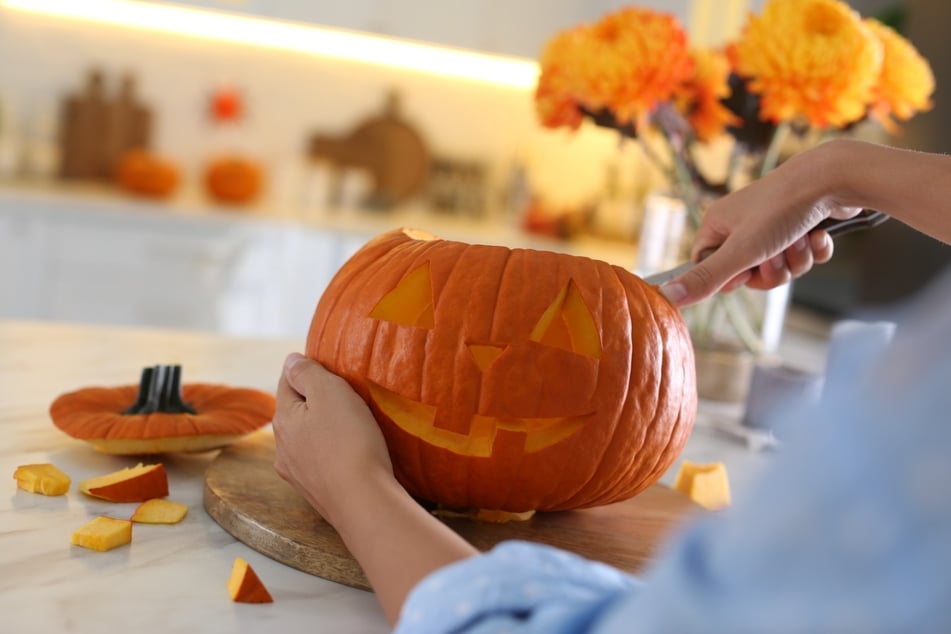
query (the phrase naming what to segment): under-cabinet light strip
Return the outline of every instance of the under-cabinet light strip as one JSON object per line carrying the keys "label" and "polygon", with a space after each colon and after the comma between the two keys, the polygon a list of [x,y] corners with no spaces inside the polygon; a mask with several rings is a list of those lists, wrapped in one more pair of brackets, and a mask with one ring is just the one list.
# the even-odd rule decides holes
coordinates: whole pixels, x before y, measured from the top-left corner
{"label": "under-cabinet light strip", "polygon": [[526,89],[534,87],[539,71],[538,64],[532,60],[488,54],[305,24],[187,7],[168,3],[121,0],[0,0],[0,7],[72,19],[259,46],[379,65]]}

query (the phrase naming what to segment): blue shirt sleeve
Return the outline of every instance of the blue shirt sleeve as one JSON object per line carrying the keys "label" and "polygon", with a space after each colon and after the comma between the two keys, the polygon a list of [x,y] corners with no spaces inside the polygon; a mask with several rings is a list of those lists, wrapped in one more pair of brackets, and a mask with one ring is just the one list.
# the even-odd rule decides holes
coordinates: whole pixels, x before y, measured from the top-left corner
{"label": "blue shirt sleeve", "polygon": [[541,632],[555,634],[586,631],[590,624],[616,600],[632,595],[640,584],[636,579],[616,569],[549,546],[511,540],[501,544],[485,554],[455,563],[430,575],[414,588],[406,602],[396,632],[418,634],[450,632],[485,633],[509,632],[514,633]]}
{"label": "blue shirt sleeve", "polygon": [[926,633],[951,632],[951,446],[951,293],[944,292],[902,325],[888,357],[866,381],[836,380],[836,390],[812,410],[798,412],[785,435],[787,442],[758,481],[731,509],[710,515],[688,527],[669,542],[640,581],[604,565],[545,546],[512,542],[429,575],[413,590],[406,603],[397,632],[627,633],[632,632],[750,633],[799,632]]}

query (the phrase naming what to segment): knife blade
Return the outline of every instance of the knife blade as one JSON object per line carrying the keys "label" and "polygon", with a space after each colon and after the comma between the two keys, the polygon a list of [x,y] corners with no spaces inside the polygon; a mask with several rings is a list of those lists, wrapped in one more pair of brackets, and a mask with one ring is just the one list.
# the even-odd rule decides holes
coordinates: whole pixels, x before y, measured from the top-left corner
{"label": "knife blade", "polygon": [[[825,230],[832,238],[856,231],[871,228],[879,225],[889,219],[888,215],[876,210],[863,209],[860,213],[849,219],[836,219],[828,218],[817,225],[813,230]],[[649,284],[659,286],[680,276],[696,266],[697,262],[690,261],[681,264],[673,268],[647,275],[643,279]],[[709,254],[701,254],[701,260]]]}

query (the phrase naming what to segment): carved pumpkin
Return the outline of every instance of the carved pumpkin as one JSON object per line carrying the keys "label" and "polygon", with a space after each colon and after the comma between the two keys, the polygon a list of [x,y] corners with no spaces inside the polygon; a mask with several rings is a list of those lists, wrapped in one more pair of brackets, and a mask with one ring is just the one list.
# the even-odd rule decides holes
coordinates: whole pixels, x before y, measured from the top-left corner
{"label": "carved pumpkin", "polygon": [[145,149],[135,149],[126,153],[119,159],[116,169],[117,182],[124,190],[147,197],[162,198],[169,196],[176,190],[179,182],[179,173],[177,167],[171,162]]}
{"label": "carved pumpkin", "polygon": [[336,274],[318,304],[307,339],[307,354],[347,380],[370,406],[386,438],[398,480],[416,497],[451,508],[476,508],[516,512],[572,509],[606,504],[632,497],[658,480],[677,457],[691,432],[697,403],[692,346],[681,316],[653,287],[623,269],[596,260],[564,254],[446,241],[420,231],[398,230],[381,235],[364,246]]}
{"label": "carved pumpkin", "polygon": [[127,455],[156,454],[174,452],[199,452],[223,447],[270,422],[275,410],[275,400],[272,394],[252,389],[205,383],[180,384],[181,366],[158,366],[144,369],[139,384],[110,387],[93,386],[62,394],[52,402],[49,413],[54,424],[68,435],[85,441],[103,453]]}
{"label": "carved pumpkin", "polygon": [[263,183],[263,175],[258,164],[250,160],[235,156],[224,156],[211,161],[208,165],[205,172],[205,185],[210,196],[217,201],[227,203],[242,204],[251,202],[259,196]]}

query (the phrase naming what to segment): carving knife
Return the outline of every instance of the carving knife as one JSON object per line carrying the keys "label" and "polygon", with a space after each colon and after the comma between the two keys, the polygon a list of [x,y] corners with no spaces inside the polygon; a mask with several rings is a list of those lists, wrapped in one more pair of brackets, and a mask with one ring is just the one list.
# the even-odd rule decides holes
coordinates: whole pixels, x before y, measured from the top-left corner
{"label": "carving knife", "polygon": [[[878,211],[866,209],[850,219],[827,219],[818,224],[814,230],[819,229],[825,230],[832,238],[856,231],[878,226],[887,220],[890,216]],[[650,285],[661,285],[680,276],[695,266],[697,262],[687,262],[673,268],[648,275],[643,278]],[[701,255],[702,260],[706,255]]]}

